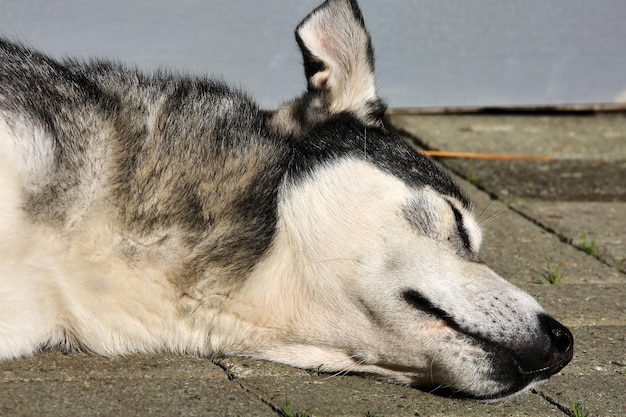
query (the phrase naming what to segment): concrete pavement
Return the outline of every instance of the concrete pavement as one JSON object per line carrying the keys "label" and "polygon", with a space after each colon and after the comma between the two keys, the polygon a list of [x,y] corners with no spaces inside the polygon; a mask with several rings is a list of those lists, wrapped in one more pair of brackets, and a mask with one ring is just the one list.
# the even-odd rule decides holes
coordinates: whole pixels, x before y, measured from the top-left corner
{"label": "concrete pavement", "polygon": [[[576,343],[574,361],[548,382],[514,399],[492,405],[437,397],[424,392],[354,376],[331,376],[266,362],[232,358],[214,361],[190,356],[170,355],[143,355],[109,358],[79,354],[42,353],[34,357],[0,363],[0,416],[150,416],[278,416],[282,415],[357,416],[570,416],[577,400],[587,416],[626,416],[626,292],[626,216],[626,116],[622,113],[598,114],[508,114],[420,115],[395,113],[391,120],[417,144],[430,149],[477,152],[537,154],[552,156],[550,162],[443,159],[439,161],[454,171],[473,200],[480,219],[485,221],[484,241],[480,256],[499,273],[536,297],[547,310],[572,329]],[[548,270],[563,272],[557,284],[548,283]]]}

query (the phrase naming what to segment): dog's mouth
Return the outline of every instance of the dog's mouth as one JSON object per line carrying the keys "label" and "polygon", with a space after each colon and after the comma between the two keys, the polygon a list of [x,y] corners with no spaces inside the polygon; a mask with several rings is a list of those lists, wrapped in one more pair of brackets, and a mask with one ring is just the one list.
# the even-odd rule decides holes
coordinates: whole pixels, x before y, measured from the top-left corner
{"label": "dog's mouth", "polygon": [[[403,293],[403,298],[409,305],[442,321],[456,333],[487,354],[481,371],[469,367],[453,372],[442,370],[442,374],[448,376],[443,378],[443,384],[435,387],[426,387],[415,383],[416,388],[447,397],[468,398],[483,401],[497,401],[524,391],[558,373],[572,360],[574,349],[573,335],[566,327],[545,313],[538,313],[537,318],[538,323],[532,340],[518,339],[513,338],[510,342],[504,343],[491,340],[488,335],[467,331],[457,324],[451,316],[438,307],[433,305],[417,292],[408,290]],[[483,380],[485,384],[477,384],[473,387],[455,383],[454,372],[462,373],[475,374],[477,380]],[[488,364],[488,370],[484,370],[484,364]]]}
{"label": "dog's mouth", "polygon": [[[453,385],[440,384],[436,385],[424,385],[420,383],[411,384],[413,388],[439,396],[449,398],[466,399],[484,402],[497,402],[524,392],[545,381],[562,370],[573,358],[573,347],[561,353],[551,352],[550,360],[538,368],[529,369],[524,366],[523,359],[516,357],[506,348],[489,346],[484,349],[491,349],[492,365],[492,372],[484,377],[489,380],[490,389],[485,391],[459,388]],[[471,373],[470,368],[463,371]]]}
{"label": "dog's mouth", "polygon": [[[531,357],[533,348],[519,352],[492,342],[474,338],[472,343],[483,352],[487,352],[486,357],[480,359],[484,362],[480,368],[470,366],[471,358],[466,361],[466,366],[455,370],[433,363],[429,369],[416,369],[409,366],[403,366],[388,364],[372,364],[364,367],[369,369],[356,370],[351,373],[385,380],[410,386],[415,389],[442,397],[472,400],[489,403],[501,401],[526,391],[548,379],[562,370],[573,359],[573,337],[565,327],[550,322],[559,323],[545,315],[546,324],[552,331],[559,334],[549,347],[542,349],[541,358]],[[468,374],[473,383],[467,383]]]}

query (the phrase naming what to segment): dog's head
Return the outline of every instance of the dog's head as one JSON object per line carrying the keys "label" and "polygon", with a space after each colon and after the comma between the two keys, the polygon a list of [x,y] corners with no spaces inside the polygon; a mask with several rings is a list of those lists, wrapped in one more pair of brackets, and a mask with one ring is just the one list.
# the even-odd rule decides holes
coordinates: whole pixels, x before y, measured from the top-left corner
{"label": "dog's head", "polygon": [[[265,318],[258,323],[273,334],[271,343],[259,343],[257,356],[306,368],[372,374],[396,382],[423,387],[443,387],[477,399],[499,399],[523,390],[559,372],[573,357],[572,333],[554,319],[531,297],[502,278],[479,260],[481,233],[468,201],[451,178],[426,157],[417,153],[382,125],[380,103],[374,85],[372,48],[356,3],[346,0],[329,0],[308,16],[298,28],[298,39],[304,55],[310,92],[277,112],[277,118],[300,114],[285,125],[295,137],[295,152],[281,194],[276,235],[271,249],[242,292],[242,296],[264,306]],[[313,116],[301,116],[302,105],[313,106]]]}

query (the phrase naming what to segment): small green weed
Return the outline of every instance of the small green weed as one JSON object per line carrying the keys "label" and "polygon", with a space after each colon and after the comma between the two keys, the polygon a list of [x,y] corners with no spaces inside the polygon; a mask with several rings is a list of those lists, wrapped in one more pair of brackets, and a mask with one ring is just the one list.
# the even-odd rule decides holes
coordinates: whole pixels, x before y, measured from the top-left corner
{"label": "small green weed", "polygon": [[574,403],[573,407],[573,411],[572,416],[575,417],[587,417],[587,415],[582,408],[582,407],[578,401],[579,400],[575,400]]}
{"label": "small green weed", "polygon": [[626,261],[626,258],[624,258],[616,262],[615,267],[615,268],[617,271],[621,270],[621,269]]}
{"label": "small green weed", "polygon": [[[544,273],[544,277],[550,285],[554,285],[558,284],[565,275],[565,268],[563,264],[558,264],[560,265],[555,266],[551,264],[549,259],[546,259],[547,267],[545,275]],[[539,281],[542,283],[544,281]]]}
{"label": "small green weed", "polygon": [[600,257],[600,249],[597,241],[598,237],[597,232],[592,238],[585,232],[583,235],[579,246],[582,251],[596,258]]}
{"label": "small green weed", "polygon": [[367,411],[365,415],[365,417],[384,417],[384,416],[377,413],[378,412],[373,412]]}
{"label": "small green weed", "polygon": [[467,176],[466,179],[469,183],[477,187],[481,184],[481,181],[477,174],[474,170],[470,170],[470,171]]}
{"label": "small green weed", "polygon": [[316,376],[320,376],[331,375],[323,371],[321,371],[321,368],[325,365],[321,364],[316,368],[307,369],[306,372],[312,377]]}
{"label": "small green weed", "polygon": [[307,411],[297,412],[294,410],[292,405],[290,401],[286,401],[285,405],[282,411],[284,417],[320,417],[317,415],[309,415]]}

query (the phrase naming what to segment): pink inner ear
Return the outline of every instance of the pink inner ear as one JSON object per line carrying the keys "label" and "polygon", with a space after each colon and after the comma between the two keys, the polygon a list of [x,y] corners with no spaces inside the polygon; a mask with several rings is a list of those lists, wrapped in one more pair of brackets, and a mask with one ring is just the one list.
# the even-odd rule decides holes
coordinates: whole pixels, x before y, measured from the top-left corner
{"label": "pink inner ear", "polygon": [[329,57],[336,57],[337,51],[337,44],[336,44],[339,39],[335,39],[334,35],[318,30],[314,30],[311,35],[311,43],[309,47],[312,53],[317,57],[323,61],[327,63]]}
{"label": "pink inner ear", "polygon": [[335,46],[332,37],[322,31],[316,30],[309,34],[309,47],[314,56],[323,61],[325,68],[323,71],[319,72],[312,76],[310,81],[312,86],[317,89],[326,89],[329,81],[329,57],[331,57]]}
{"label": "pink inner ear", "polygon": [[314,88],[319,89],[325,89],[327,85],[328,81],[328,76],[319,76],[320,74],[319,73],[312,77],[312,83]]}
{"label": "pink inner ear", "polygon": [[329,37],[327,33],[317,32],[316,37],[320,51],[328,55],[332,56],[335,51],[333,47],[335,44]]}

